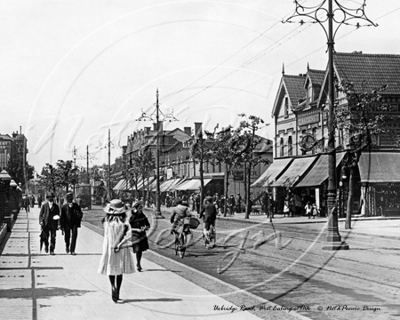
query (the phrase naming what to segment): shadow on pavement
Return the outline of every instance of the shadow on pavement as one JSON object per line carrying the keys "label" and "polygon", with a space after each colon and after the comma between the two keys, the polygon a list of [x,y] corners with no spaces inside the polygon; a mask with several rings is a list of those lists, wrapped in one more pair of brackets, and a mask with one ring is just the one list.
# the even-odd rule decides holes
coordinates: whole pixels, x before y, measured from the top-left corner
{"label": "shadow on pavement", "polygon": [[49,287],[47,288],[38,288],[34,289],[30,288],[22,289],[14,289],[0,290],[0,297],[8,299],[31,299],[34,294],[36,299],[49,298],[60,296],[58,297],[82,296],[84,294],[95,291],[81,290],[74,290],[57,287]]}
{"label": "shadow on pavement", "polygon": [[123,299],[124,303],[128,303],[143,302],[173,302],[182,301],[182,299],[166,298],[160,298],[158,299]]}

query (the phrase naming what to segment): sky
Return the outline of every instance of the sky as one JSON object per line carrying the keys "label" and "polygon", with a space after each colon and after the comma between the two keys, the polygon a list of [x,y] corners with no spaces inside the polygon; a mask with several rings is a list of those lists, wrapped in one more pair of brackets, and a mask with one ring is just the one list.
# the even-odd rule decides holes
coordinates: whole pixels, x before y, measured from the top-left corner
{"label": "sky", "polygon": [[[156,93],[158,88],[160,110],[165,114],[172,112],[179,121],[163,124],[166,130],[188,126],[194,127],[194,122],[202,122],[205,129],[212,131],[217,124],[222,127],[239,125],[240,113],[260,116],[268,124],[258,132],[261,136],[272,139],[274,130],[271,113],[284,66],[286,74],[306,73],[307,64],[313,69],[325,69],[327,64],[326,37],[321,26],[317,24],[280,23],[294,12],[295,6],[292,0],[227,0],[223,1],[109,0],[15,0],[0,2],[0,103],[1,109],[0,134],[10,134],[21,129],[28,139],[28,160],[39,174],[46,163],[54,163],[59,159],[72,160],[72,149],[77,148],[77,165],[86,166],[86,146],[89,146],[91,165],[107,163],[107,136],[110,128],[112,145],[112,160],[120,154],[129,134],[153,123],[135,121],[145,112],[150,115],[155,109]],[[335,37],[335,50],[339,52],[361,51],[365,53],[400,54],[400,2],[393,0],[366,0],[365,15],[379,26],[357,28],[342,24]],[[340,0],[341,5],[354,9],[363,3],[359,0]],[[303,6],[313,6],[323,1],[301,0]]]}

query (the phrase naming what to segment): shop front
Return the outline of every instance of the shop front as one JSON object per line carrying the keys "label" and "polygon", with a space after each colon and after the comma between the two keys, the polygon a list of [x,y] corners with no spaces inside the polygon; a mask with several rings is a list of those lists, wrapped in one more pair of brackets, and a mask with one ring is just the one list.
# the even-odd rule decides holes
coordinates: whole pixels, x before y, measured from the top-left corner
{"label": "shop front", "polygon": [[366,216],[400,216],[400,171],[397,166],[400,162],[400,153],[390,152],[373,152],[360,155],[359,167],[361,184],[361,193],[364,204],[365,204],[362,209],[362,214]]}
{"label": "shop front", "polygon": [[[304,206],[307,201],[309,201],[316,204],[317,208],[320,208],[320,216],[326,216],[327,200],[327,186],[329,162],[329,156],[326,154],[321,154],[318,159],[304,177],[295,185],[294,192],[300,195]],[[337,173],[340,172],[339,168],[345,153],[336,153],[336,163]],[[346,187],[338,185],[339,198],[342,203],[340,208],[344,208],[344,200],[343,191]]]}

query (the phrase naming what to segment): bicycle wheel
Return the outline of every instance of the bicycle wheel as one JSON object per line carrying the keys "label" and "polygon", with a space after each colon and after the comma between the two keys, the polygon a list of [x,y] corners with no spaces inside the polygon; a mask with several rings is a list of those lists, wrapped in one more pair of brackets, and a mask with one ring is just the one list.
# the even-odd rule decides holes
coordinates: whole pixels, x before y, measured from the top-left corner
{"label": "bicycle wheel", "polygon": [[183,232],[180,236],[179,254],[180,258],[183,258],[185,254],[186,248],[186,237]]}
{"label": "bicycle wheel", "polygon": [[178,237],[175,237],[175,255],[178,255],[178,251],[180,250],[180,241]]}

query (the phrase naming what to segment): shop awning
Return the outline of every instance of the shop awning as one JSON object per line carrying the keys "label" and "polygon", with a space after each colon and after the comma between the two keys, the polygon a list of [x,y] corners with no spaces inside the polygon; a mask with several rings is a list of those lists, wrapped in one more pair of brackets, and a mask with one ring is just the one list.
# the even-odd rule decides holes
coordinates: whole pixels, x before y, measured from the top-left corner
{"label": "shop awning", "polygon": [[154,178],[153,177],[149,177],[147,180],[147,178],[143,180],[142,180],[138,183],[137,188],[139,190],[145,188],[147,191],[147,186],[151,184],[154,180]]}
{"label": "shop awning", "polygon": [[302,176],[312,164],[313,164],[317,157],[313,156],[314,157],[309,157],[295,158],[288,168],[283,173],[272,185],[272,187],[291,187],[300,180]]}
{"label": "shop awning", "polygon": [[122,187],[126,185],[125,180],[126,179],[123,179],[119,181],[113,188],[114,192],[115,191],[125,190]]}
{"label": "shop awning", "polygon": [[291,158],[287,158],[283,159],[275,159],[273,162],[266,170],[251,186],[252,187],[267,187],[274,182],[277,177],[288,165],[293,159]]}
{"label": "shop awning", "polygon": [[[307,187],[318,186],[322,184],[328,178],[329,172],[329,156],[325,154],[320,155],[318,159],[311,169],[304,177],[295,187]],[[344,152],[340,153],[336,153],[336,167],[339,166],[345,154]]]}
{"label": "shop awning", "polygon": [[[199,190],[201,185],[201,183],[200,179],[191,179],[193,180],[188,180],[188,181],[178,186],[175,190],[186,191],[192,191]],[[212,179],[204,179],[204,186],[208,184]]]}
{"label": "shop awning", "polygon": [[[157,179],[155,178],[149,185],[147,189],[152,192],[155,192],[157,187],[156,183]],[[161,175],[159,178],[161,184],[161,180],[163,180],[163,178]],[[161,188],[160,189],[161,191]]]}
{"label": "shop awning", "polygon": [[170,188],[171,191],[179,190],[177,188],[181,187],[182,186],[191,180],[188,179],[184,179],[180,181],[177,181],[179,182],[173,184]]}
{"label": "shop awning", "polygon": [[400,172],[399,168],[400,160],[400,153],[363,153],[360,158],[359,163],[359,167],[361,182],[378,183],[400,183]]}
{"label": "shop awning", "polygon": [[177,178],[175,179],[171,179],[164,182],[162,183],[164,184],[160,185],[160,192],[166,192],[171,190],[173,186],[178,185],[182,180],[182,178]]}

